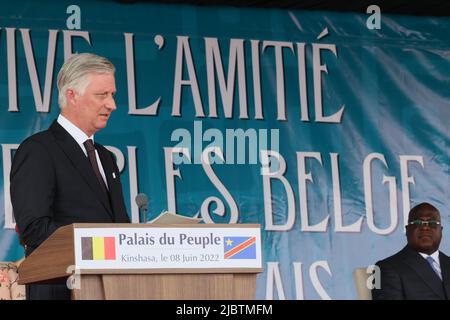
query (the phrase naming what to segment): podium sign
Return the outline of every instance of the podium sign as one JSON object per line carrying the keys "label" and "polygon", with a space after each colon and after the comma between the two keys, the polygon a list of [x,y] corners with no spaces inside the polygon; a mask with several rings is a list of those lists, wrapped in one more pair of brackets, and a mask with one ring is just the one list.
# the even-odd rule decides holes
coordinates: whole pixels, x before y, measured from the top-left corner
{"label": "podium sign", "polygon": [[210,299],[225,300],[235,299],[242,300],[254,299],[256,288],[256,275],[262,271],[260,224],[89,224],[77,223],[59,228],[26,258],[19,270],[19,284],[46,283],[63,279],[71,275],[72,299],[153,299],[158,300],[169,299],[206,300]]}
{"label": "podium sign", "polygon": [[89,227],[85,228],[75,228],[74,233],[75,263],[77,269],[85,271],[92,270],[129,270],[144,269],[148,271],[163,269],[183,269],[185,273],[189,269],[206,269],[213,270],[220,269],[224,270],[237,268],[253,270],[262,268],[260,227],[240,225],[235,227],[228,226],[224,227],[201,224],[203,225],[159,226],[146,225],[139,228],[114,227],[102,228]]}

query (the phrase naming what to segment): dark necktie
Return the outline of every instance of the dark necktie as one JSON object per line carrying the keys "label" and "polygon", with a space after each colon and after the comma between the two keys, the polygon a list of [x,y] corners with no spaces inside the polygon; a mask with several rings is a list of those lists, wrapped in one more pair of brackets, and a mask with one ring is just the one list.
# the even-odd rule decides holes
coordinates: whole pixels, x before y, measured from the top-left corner
{"label": "dark necktie", "polygon": [[90,162],[94,172],[100,185],[102,189],[105,193],[108,193],[107,188],[103,179],[100,172],[97,161],[96,157],[94,144],[92,140],[93,139],[88,139],[82,144],[85,146],[88,156]]}

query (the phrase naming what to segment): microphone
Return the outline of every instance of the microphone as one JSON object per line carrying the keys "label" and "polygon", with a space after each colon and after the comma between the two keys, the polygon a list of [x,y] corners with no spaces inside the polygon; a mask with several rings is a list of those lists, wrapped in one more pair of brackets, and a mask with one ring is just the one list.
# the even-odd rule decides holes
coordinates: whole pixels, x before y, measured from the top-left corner
{"label": "microphone", "polygon": [[143,193],[139,193],[135,198],[135,201],[138,207],[142,212],[141,218],[141,222],[146,223],[147,221],[147,217],[148,205],[149,201],[147,195]]}

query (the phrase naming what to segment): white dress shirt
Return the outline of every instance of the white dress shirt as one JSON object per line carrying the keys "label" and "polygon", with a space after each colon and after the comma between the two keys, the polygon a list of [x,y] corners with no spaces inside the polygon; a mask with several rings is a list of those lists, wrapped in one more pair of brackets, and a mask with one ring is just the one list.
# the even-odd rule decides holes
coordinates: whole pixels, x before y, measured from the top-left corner
{"label": "white dress shirt", "polygon": [[425,259],[427,259],[428,256],[430,256],[432,257],[434,261],[433,264],[435,268],[436,268],[440,275],[441,274],[442,274],[440,266],[439,256],[439,252],[437,249],[435,252],[430,255],[424,254],[426,253],[419,252],[420,255]]}
{"label": "white dress shirt", "polygon": [[[73,137],[80,147],[83,152],[88,157],[86,149],[83,144],[86,140],[91,139],[94,141],[94,135],[88,137],[85,133],[66,118],[60,114],[57,119],[57,122]],[[98,154],[97,150],[95,150],[96,158],[100,173],[104,181],[106,186],[108,187],[108,185],[103,167]]]}

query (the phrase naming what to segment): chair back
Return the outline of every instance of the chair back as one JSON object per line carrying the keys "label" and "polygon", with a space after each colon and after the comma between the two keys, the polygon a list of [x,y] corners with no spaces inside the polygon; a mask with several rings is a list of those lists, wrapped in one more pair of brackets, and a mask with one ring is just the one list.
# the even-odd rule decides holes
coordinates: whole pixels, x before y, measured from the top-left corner
{"label": "chair back", "polygon": [[353,272],[353,278],[356,288],[358,300],[372,300],[372,296],[371,289],[369,289],[368,280],[368,278],[372,275],[370,272],[368,273],[366,268],[356,268]]}

